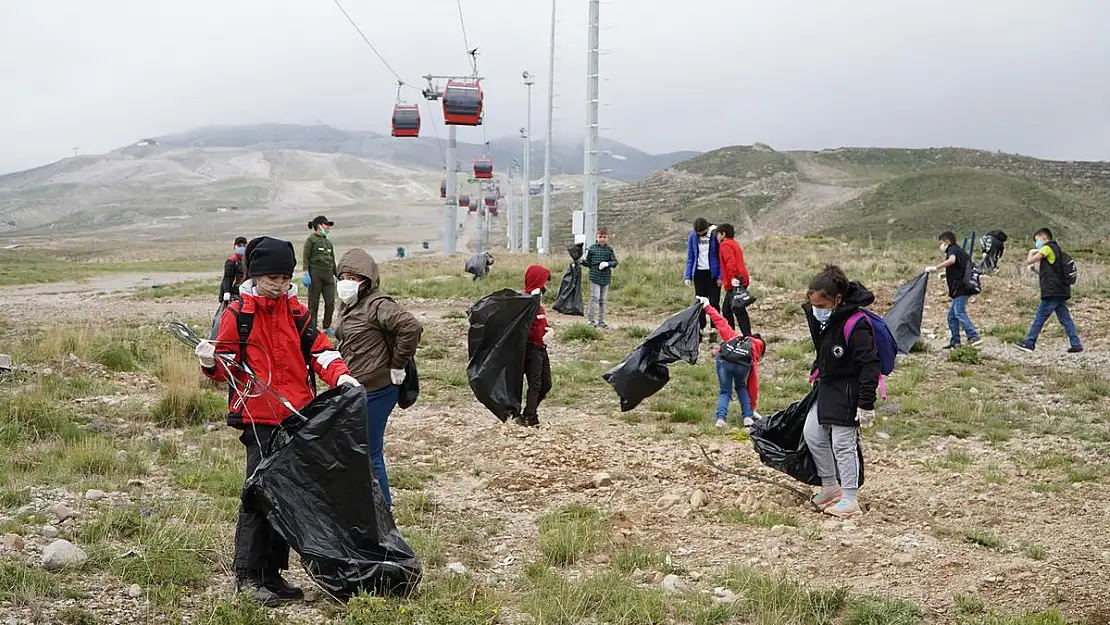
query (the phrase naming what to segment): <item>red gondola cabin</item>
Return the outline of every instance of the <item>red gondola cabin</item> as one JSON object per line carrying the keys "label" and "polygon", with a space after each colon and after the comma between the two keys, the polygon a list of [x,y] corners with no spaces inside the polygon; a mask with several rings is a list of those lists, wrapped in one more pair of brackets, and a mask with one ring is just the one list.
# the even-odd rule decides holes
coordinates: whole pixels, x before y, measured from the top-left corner
{"label": "red gondola cabin", "polygon": [[446,194],[447,190],[446,186],[446,182],[445,180],[441,180],[440,190],[441,198],[446,198]]}
{"label": "red gondola cabin", "polygon": [[414,105],[403,105],[399,104],[394,107],[392,119],[392,137],[418,137],[421,123],[420,115],[418,106]]}
{"label": "red gondola cabin", "polygon": [[469,208],[471,203],[469,195],[461,195],[458,199],[458,206],[463,207]]}
{"label": "red gondola cabin", "polygon": [[497,199],[492,196],[486,196],[484,202],[485,200],[485,206],[489,208],[495,208],[497,205]]}
{"label": "red gondola cabin", "polygon": [[474,177],[478,179],[491,179],[493,176],[493,168],[492,157],[485,157],[479,158],[474,161]]}
{"label": "red gondola cabin", "polygon": [[482,124],[483,102],[483,93],[478,82],[459,82],[452,80],[448,80],[444,89],[442,100],[445,121],[447,125],[477,126]]}

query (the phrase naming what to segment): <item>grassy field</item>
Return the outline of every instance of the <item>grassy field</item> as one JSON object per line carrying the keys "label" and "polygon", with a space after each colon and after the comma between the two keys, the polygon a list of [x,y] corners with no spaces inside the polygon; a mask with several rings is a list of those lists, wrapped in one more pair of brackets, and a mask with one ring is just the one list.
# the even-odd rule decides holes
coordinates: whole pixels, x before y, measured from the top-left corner
{"label": "grassy field", "polygon": [[112,261],[100,262],[93,260],[75,261],[25,250],[0,250],[0,286],[78,281],[105,274],[120,273],[197,272],[212,272],[220,268],[209,260],[175,261],[159,261],[155,262],[139,261],[124,262]]}
{"label": "grassy field", "polygon": [[[19,535],[26,546],[0,554],[0,617],[47,623],[155,622],[226,625],[287,623],[382,624],[608,624],[909,625],[1094,625],[1106,622],[1104,531],[1110,494],[1110,384],[1102,373],[1109,330],[1099,313],[1110,301],[1110,266],[1095,256],[1087,260],[1074,308],[1089,351],[1079,359],[1063,360],[1059,328],[1049,328],[1034,359],[1004,347],[1023,332],[1035,302],[1033,281],[1011,265],[987,282],[971,311],[989,341],[983,348],[943,353],[945,297],[933,281],[922,350],[900,359],[876,428],[865,432],[868,482],[860,493],[873,510],[855,523],[844,524],[810,513],[774,489],[714,474],[701,460],[695,444],[705,444],[720,462],[786,479],[758,466],[745,432],[710,427],[716,387],[708,344],[698,365],[673,365],[668,387],[627,414],[600,375],[623,358],[661,320],[692,302],[678,255],[622,253],[610,296],[612,328],[602,332],[552,312],[555,335],[551,345],[555,390],[540,412],[545,426],[527,432],[500,424],[474,401],[466,376],[466,310],[479,297],[500,288],[519,288],[529,257],[500,254],[489,279],[476,283],[461,272],[462,259],[414,259],[382,265],[383,288],[422,318],[426,329],[418,354],[423,392],[417,407],[394,413],[385,439],[397,522],[425,566],[425,578],[413,597],[384,599],[361,595],[343,604],[326,598],[266,611],[232,595],[228,570],[243,467],[237,433],[221,426],[227,394],[198,374],[193,356],[156,325],[111,318],[86,326],[0,326],[0,344],[8,346],[21,370],[0,379],[0,535]],[[930,247],[859,246],[826,239],[767,239],[746,249],[759,298],[752,319],[770,345],[762,367],[760,411],[767,414],[804,395],[812,352],[799,308],[808,278],[826,262],[839,262],[878,293],[877,310],[884,311],[896,286],[933,261]],[[87,563],[52,573],[40,567],[38,553],[48,541],[46,525],[88,552]],[[212,288],[186,283],[159,291],[160,298],[196,302],[197,316],[183,320],[205,329]],[[546,301],[550,307],[565,262],[556,259]],[[56,503],[72,507],[78,516],[60,522]],[[608,474],[612,485],[589,484],[599,471]],[[687,505],[699,489],[709,503]]]}

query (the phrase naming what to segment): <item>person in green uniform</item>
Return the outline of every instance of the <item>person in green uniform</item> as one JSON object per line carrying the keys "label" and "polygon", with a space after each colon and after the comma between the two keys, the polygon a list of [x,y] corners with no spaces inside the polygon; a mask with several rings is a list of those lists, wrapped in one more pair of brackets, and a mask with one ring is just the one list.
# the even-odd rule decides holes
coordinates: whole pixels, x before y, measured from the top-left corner
{"label": "person in green uniform", "polygon": [[[304,245],[302,257],[304,275],[302,281],[308,289],[308,307],[312,317],[318,326],[326,331],[331,329],[334,309],[337,277],[334,248],[327,235],[335,224],[321,214],[308,223],[308,228],[314,232],[307,237]],[[321,295],[324,301],[324,315],[322,319],[318,314]]]}

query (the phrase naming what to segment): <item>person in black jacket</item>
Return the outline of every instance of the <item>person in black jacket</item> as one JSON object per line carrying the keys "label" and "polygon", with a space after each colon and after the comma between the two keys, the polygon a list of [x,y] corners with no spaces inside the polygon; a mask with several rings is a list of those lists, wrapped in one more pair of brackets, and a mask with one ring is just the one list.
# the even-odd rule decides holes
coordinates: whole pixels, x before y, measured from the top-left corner
{"label": "person in black jacket", "polygon": [[238,298],[239,288],[246,278],[245,259],[245,249],[248,241],[244,236],[235,237],[233,253],[224,263],[223,276],[220,287],[219,302],[223,303]]}
{"label": "person in black jacket", "polygon": [[812,279],[808,291],[808,302],[803,306],[816,352],[811,378],[817,385],[817,398],[806,419],[803,434],[822,481],[822,491],[811,499],[816,508],[836,517],[851,517],[861,513],[857,497],[862,457],[859,450],[859,427],[870,427],[874,423],[876,397],[880,374],[880,364],[871,326],[866,320],[858,320],[845,341],[845,324],[853,314],[875,302],[874,295],[858,282],[850,282],[838,266],[829,266]]}
{"label": "person in black jacket", "polygon": [[949,296],[952,300],[947,317],[951,339],[945,349],[952,349],[961,346],[961,326],[965,332],[970,345],[977,346],[983,342],[969,316],[967,306],[971,293],[966,283],[967,272],[973,261],[969,254],[956,244],[956,237],[952,232],[947,231],[939,235],[938,242],[942,251],[947,258],[935,267],[926,267],[925,272],[932,272],[944,268]]}
{"label": "person in black jacket", "polygon": [[1070,344],[1068,353],[1082,353],[1083,348],[1067,303],[1071,296],[1071,286],[1068,282],[1063,265],[1061,247],[1054,241],[1051,231],[1047,228],[1042,228],[1035,233],[1035,248],[1028,252],[1026,263],[1032,270],[1035,266],[1039,273],[1039,283],[1041,298],[1034,320],[1025,339],[1015,345],[1021,350],[1031,352],[1035,349],[1037,339],[1049,317],[1055,313],[1069,338]]}

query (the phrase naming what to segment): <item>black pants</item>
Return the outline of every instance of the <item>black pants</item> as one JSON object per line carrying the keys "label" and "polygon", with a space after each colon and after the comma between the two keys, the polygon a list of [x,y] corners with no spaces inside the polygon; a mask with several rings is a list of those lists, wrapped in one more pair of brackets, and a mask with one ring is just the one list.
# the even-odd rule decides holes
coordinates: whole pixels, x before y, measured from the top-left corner
{"label": "black pants", "polygon": [[[279,569],[287,569],[289,564],[289,546],[273,528],[261,512],[245,512],[241,503],[236,530],[233,566],[236,571],[275,571]],[[239,438],[245,447],[247,456],[246,473],[248,479],[261,462],[263,451],[268,447],[270,438],[277,429],[273,426],[247,424]]]}
{"label": "black pants", "polygon": [[529,343],[526,348],[525,359],[525,373],[528,384],[528,388],[524,413],[525,420],[531,424],[538,423],[538,406],[552,389],[552,377],[549,357],[546,347]]}
{"label": "black pants", "polygon": [[[711,305],[720,311],[720,287],[713,278],[710,270],[695,270],[693,278],[693,282],[696,295],[700,297],[705,297],[709,299]],[[700,316],[701,327],[704,329],[708,320],[707,316],[703,311]]]}
{"label": "black pants", "polygon": [[723,309],[722,313],[731,328],[737,329],[738,324],[740,333],[745,336],[751,336],[751,328],[750,319],[746,309],[742,309],[738,313],[734,313],[732,306],[732,300],[737,290],[731,289],[726,292],[723,304]]}
{"label": "black pants", "polygon": [[[333,313],[335,305],[336,285],[335,278],[330,271],[318,270],[310,270],[310,282],[308,298],[308,307],[313,320],[321,330],[331,328]],[[324,315],[322,320],[318,315],[320,299],[322,295],[324,302]]]}

